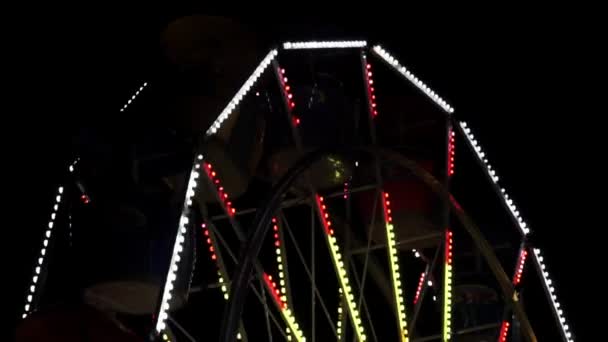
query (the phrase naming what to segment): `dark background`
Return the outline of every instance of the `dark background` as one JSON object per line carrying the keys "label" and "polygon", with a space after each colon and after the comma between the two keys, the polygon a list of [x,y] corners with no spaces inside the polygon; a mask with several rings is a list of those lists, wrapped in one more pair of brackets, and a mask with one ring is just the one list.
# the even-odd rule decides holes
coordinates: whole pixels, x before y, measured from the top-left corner
{"label": "dark background", "polygon": [[[593,19],[571,13],[556,15],[548,13],[489,15],[472,19],[436,17],[432,12],[387,16],[378,15],[343,18],[335,16],[296,18],[283,9],[283,16],[239,17],[271,43],[286,40],[354,37],[380,42],[455,107],[457,117],[467,120],[478,135],[490,159],[533,230],[537,232],[537,241],[544,251],[568,320],[579,340],[590,340],[595,327],[591,311],[601,309],[605,257],[600,249],[602,244],[605,161],[604,105],[597,105],[605,96],[594,86],[600,79],[595,50],[601,43]],[[3,280],[11,286],[4,294],[10,299],[4,305],[14,321],[22,308],[26,287],[48,213],[50,197],[74,150],[74,138],[81,127],[89,125],[120,125],[123,119],[118,111],[135,89],[152,74],[159,57],[158,35],[171,19],[196,11],[186,10],[164,10],[156,13],[133,15],[93,15],[89,13],[49,12],[16,14],[4,44],[5,65],[3,114],[4,206],[3,244],[8,252]]]}

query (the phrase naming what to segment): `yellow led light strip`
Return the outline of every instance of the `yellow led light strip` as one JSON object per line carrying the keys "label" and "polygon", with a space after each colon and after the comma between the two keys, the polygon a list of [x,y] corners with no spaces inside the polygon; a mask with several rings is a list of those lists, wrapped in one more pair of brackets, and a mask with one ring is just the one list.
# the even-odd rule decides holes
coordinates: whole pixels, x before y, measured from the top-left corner
{"label": "yellow led light strip", "polygon": [[443,317],[443,341],[445,342],[451,340],[451,317],[452,295],[452,232],[447,228],[445,234],[445,252],[444,275],[444,284]]}
{"label": "yellow led light strip", "polygon": [[398,323],[400,331],[400,339],[404,342],[408,342],[409,340],[406,317],[406,313],[400,276],[398,255],[394,230],[391,214],[389,194],[385,192],[382,192],[382,201],[385,223],[389,261],[395,302],[397,313]]}
{"label": "yellow led light strip", "polygon": [[269,291],[272,295],[272,297],[288,327],[287,331],[288,335],[288,340],[291,341],[291,335],[299,342],[305,342],[306,340],[303,333],[293,315],[286,302],[281,298],[284,298],[277,287],[277,284],[273,281],[272,277],[264,272],[264,281]]}
{"label": "yellow led light strip", "polygon": [[339,288],[339,296],[338,315],[337,326],[336,330],[337,340],[340,341],[342,336],[342,328],[343,308],[343,301],[344,303],[343,296],[342,292],[343,293],[341,288]]}
{"label": "yellow led light strip", "polygon": [[280,233],[281,235],[279,224],[276,217],[272,217],[273,234],[273,238],[276,256],[277,265],[279,278],[279,286],[281,295],[280,297],[281,301],[287,304],[290,304],[288,300],[287,293],[287,286],[285,276],[285,252],[282,245],[281,240]]}
{"label": "yellow led light strip", "polygon": [[353,324],[355,332],[359,341],[366,341],[366,336],[353,294],[341,254],[335,237],[333,236],[334,232],[331,226],[331,222],[325,206],[323,197],[316,195],[316,202],[320,218],[324,228],[326,240],[328,244],[333,263],[337,273],[341,288],[345,297],[350,318]]}

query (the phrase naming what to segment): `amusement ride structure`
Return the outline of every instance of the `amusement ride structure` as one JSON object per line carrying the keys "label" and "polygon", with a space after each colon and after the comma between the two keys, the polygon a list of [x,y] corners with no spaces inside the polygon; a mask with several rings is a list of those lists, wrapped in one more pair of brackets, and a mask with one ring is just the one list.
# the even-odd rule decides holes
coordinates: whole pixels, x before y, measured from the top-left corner
{"label": "amusement ride structure", "polygon": [[[469,125],[458,119],[455,109],[382,46],[362,40],[287,42],[269,51],[228,102],[215,112],[192,94],[187,110],[203,114],[195,126],[205,128],[178,156],[154,152],[153,158],[138,152],[127,176],[84,155],[71,161],[55,196],[23,308],[24,321],[46,315],[55,299],[72,293],[120,327],[138,336],[161,341],[277,341],[534,341],[541,340],[524,296],[529,277],[541,285],[547,300],[539,300],[552,316],[551,326],[563,341],[574,341],[541,250],[530,241],[531,231],[514,204]],[[459,203],[459,189],[474,190],[457,184],[463,171],[456,160],[471,161],[466,169],[487,181],[489,199],[504,209],[501,232],[474,223],[475,215],[465,212],[468,203]],[[143,84],[119,111],[128,113],[135,104],[146,110],[180,111],[174,103],[157,105],[156,96],[172,87]],[[66,290],[65,272],[55,271],[67,262],[78,271],[75,282]],[[233,83],[219,83],[220,94],[234,90]]]}

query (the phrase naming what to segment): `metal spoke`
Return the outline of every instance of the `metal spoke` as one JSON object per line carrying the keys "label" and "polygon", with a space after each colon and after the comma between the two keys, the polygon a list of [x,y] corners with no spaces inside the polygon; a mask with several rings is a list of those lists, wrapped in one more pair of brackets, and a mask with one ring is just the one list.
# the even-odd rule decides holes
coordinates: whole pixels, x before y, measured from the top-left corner
{"label": "metal spoke", "polygon": [[323,300],[317,287],[316,288],[316,283],[312,282],[312,276],[311,272],[307,266],[305,259],[299,247],[287,221],[282,217],[287,232],[294,245],[295,249],[306,272],[310,280],[315,292],[319,299],[319,303],[322,307],[323,310],[335,336],[337,337],[337,334],[335,326],[332,321],[331,316]]}
{"label": "metal spoke", "polygon": [[[263,297],[257,290],[253,284],[248,285],[262,305],[264,305],[266,310],[270,315],[270,317],[275,324],[282,335],[287,339],[287,337],[283,331],[283,329],[276,318],[274,314],[268,310],[265,299]],[[226,242],[220,232],[216,229],[214,232],[230,257],[236,264],[237,260],[230,247]],[[210,225],[210,227],[214,227],[214,225]],[[258,279],[262,279],[258,275]],[[256,271],[260,269],[256,269]]]}
{"label": "metal spoke", "polygon": [[[374,341],[378,341],[375,331],[373,323],[371,319],[371,315],[370,315],[366,301],[367,300],[361,299],[363,298],[361,295],[360,300],[360,304],[362,303],[369,322],[370,324],[371,331]],[[354,282],[355,280],[357,286],[361,286],[361,285],[358,280],[359,276],[358,276],[355,265],[353,259],[349,259],[351,260],[349,262],[353,270],[354,276]]]}
{"label": "metal spoke", "polygon": [[410,323],[410,335],[414,336],[415,329],[418,315],[422,305],[424,297],[426,293],[427,285],[427,280],[432,273],[433,273],[438,259],[441,254],[441,249],[444,243],[440,243],[437,247],[435,254],[431,263],[427,265],[422,288],[417,302],[414,307],[414,311],[412,319]]}
{"label": "metal spoke", "polygon": [[174,318],[170,315],[168,315],[168,321],[172,323],[189,341],[196,342],[196,341],[177,321],[175,321]]}
{"label": "metal spoke", "polygon": [[378,200],[380,195],[378,190],[376,189],[374,199],[373,209],[370,224],[367,242],[367,250],[365,256],[363,269],[362,273],[361,286],[359,292],[359,298],[358,309],[360,309],[363,297],[363,293],[366,280],[368,262],[369,258],[369,252],[371,244],[372,238],[372,234],[375,226],[375,222],[377,209]]}
{"label": "metal spoke", "polygon": [[265,293],[264,289],[264,285],[263,281],[259,278],[260,286],[260,290],[262,298],[262,302],[264,307],[266,324],[268,339],[269,342],[272,342],[272,332],[269,319],[269,311],[268,307]]}
{"label": "metal spoke", "polygon": [[312,342],[315,342],[316,338],[316,313],[315,315],[316,307],[316,302],[315,289],[313,286],[316,282],[316,263],[315,240],[315,221],[316,223],[314,207],[311,206],[311,266],[312,270],[311,285],[311,295],[312,301],[311,305],[312,327],[312,334],[311,338]]}

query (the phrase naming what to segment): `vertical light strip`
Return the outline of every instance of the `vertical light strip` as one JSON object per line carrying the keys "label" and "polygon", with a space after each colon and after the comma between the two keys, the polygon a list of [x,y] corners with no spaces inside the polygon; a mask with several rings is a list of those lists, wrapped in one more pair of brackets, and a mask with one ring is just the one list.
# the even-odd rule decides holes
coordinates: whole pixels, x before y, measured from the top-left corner
{"label": "vertical light strip", "polygon": [[506,321],[503,321],[499,334],[499,342],[506,342],[507,340],[508,333],[510,326],[510,322]]}
{"label": "vertical light strip", "polygon": [[373,119],[378,115],[376,99],[372,68],[371,63],[367,62],[367,58],[363,54],[363,58],[365,62],[364,80],[366,84],[368,104],[369,113],[371,113]]}
{"label": "vertical light strip", "polygon": [[236,209],[232,207],[232,203],[230,199],[228,194],[223,187],[219,178],[210,163],[204,163],[204,170],[215,187],[216,187],[217,193],[225,210],[229,216],[234,216],[236,212]]}
{"label": "vertical light strip", "polygon": [[[34,269],[34,274],[28,290],[22,318],[26,318],[34,309],[34,298],[37,294],[38,284],[43,267],[44,267],[47,254],[47,249],[53,235],[53,230],[58,213],[63,200],[64,187],[59,185],[55,196],[55,200],[45,232],[41,248]],[[75,166],[79,160],[77,159],[70,164],[68,168],[71,174],[75,170]]]}
{"label": "vertical light strip", "polygon": [[328,49],[359,48],[367,46],[367,42],[363,40],[355,40],[353,41],[318,41],[296,42],[287,42],[283,43],[283,48],[287,50],[298,49]]}
{"label": "vertical light strip", "polygon": [[400,62],[387,51],[379,45],[375,45],[372,49],[375,53],[378,56],[390,65],[394,69],[402,75],[415,86],[423,92],[428,97],[439,106],[447,113],[450,114],[454,112],[454,108],[451,106],[421,80],[409,71],[406,67],[401,65]]}
{"label": "vertical light strip", "polygon": [[338,289],[339,293],[338,316],[336,327],[336,329],[337,341],[341,341],[343,332],[342,331],[343,308],[344,299],[343,297],[343,293],[341,288]]}
{"label": "vertical light strip", "polygon": [[453,130],[452,126],[450,125],[448,132],[449,136],[448,149],[448,159],[447,163],[448,169],[448,177],[450,177],[454,175],[455,159],[455,133]]}
{"label": "vertical light strip", "polygon": [[292,118],[292,124],[297,127],[301,121],[298,115],[295,114],[294,111],[296,105],[293,98],[293,94],[291,90],[291,86],[289,85],[288,80],[285,69],[279,67],[277,71],[278,71],[279,79],[284,98],[287,104],[288,111]]}
{"label": "vertical light strip", "polygon": [[522,248],[519,255],[516,266],[516,271],[513,280],[513,284],[516,286],[520,284],[528,252],[525,248]]}
{"label": "vertical light strip", "polygon": [[265,273],[263,275],[265,283],[272,295],[273,300],[279,309],[282,316],[288,327],[287,331],[288,335],[288,340],[291,340],[291,335],[299,342],[305,342],[306,340],[302,331],[299,326],[286,302],[284,301],[280,291],[270,275]]}
{"label": "vertical light strip", "polygon": [[332,228],[323,198],[317,194],[315,195],[318,212],[324,229],[326,240],[328,244],[333,263],[340,283],[340,286],[344,294],[349,312],[349,316],[353,324],[358,341],[366,341],[366,336],[352,290],[341,253],[335,237],[333,236],[334,232]]}
{"label": "vertical light strip", "polygon": [[451,336],[452,296],[452,263],[453,259],[452,248],[453,244],[452,233],[449,229],[446,229],[445,237],[444,268],[444,288],[443,295],[444,293],[443,304],[443,341],[446,342],[451,340]]}
{"label": "vertical light strip", "polygon": [[[515,270],[512,282],[514,286],[518,286],[521,282],[521,280],[528,252],[524,247],[522,247],[519,254],[517,259],[516,264]],[[507,320],[503,320],[500,331],[498,339],[499,342],[506,342],[510,326],[510,322]]]}
{"label": "vertical light strip", "polygon": [[120,112],[122,112],[126,110],[140,93],[142,92],[147,85],[147,82],[144,82],[143,84],[132,96],[124,105],[120,110]]}
{"label": "vertical light strip", "polygon": [[203,160],[203,156],[199,154],[194,166],[191,170],[186,191],[184,203],[179,221],[178,227],[172,253],[169,269],[162,294],[160,308],[157,316],[157,320],[155,328],[159,335],[166,327],[166,321],[168,317],[168,312],[170,308],[172,295],[181,257],[181,253],[183,250],[183,244],[185,240],[184,236],[189,226],[189,219],[190,207],[192,204],[192,198],[195,194],[198,185],[196,180],[200,175],[198,171],[201,168],[199,163]]}
{"label": "vertical light strip", "polygon": [[213,262],[217,268],[218,281],[225,300],[228,300],[229,298],[227,283],[228,278],[225,270],[220,262],[217,252],[217,245],[213,236],[207,226],[207,223],[202,223],[201,226],[204,236],[205,241],[207,245],[210,257]]}
{"label": "vertical light strip", "polygon": [[399,265],[398,253],[394,229],[392,222],[392,212],[390,206],[390,201],[389,194],[385,192],[381,192],[386,232],[390,270],[396,309],[397,310],[398,324],[400,331],[400,340],[403,342],[409,342],[409,337],[407,325],[405,304],[403,299],[403,295],[400,270]]}
{"label": "vertical light strip", "polygon": [[413,304],[416,304],[418,302],[420,294],[421,294],[424,283],[426,276],[426,271],[425,271],[421,273],[421,274],[417,288],[413,302]]}
{"label": "vertical light strip", "polygon": [[[478,142],[468,126],[466,122],[461,121],[459,124],[468,142],[474,151],[481,164],[485,166],[485,170],[488,176],[496,185],[500,187],[498,183],[499,179],[489,162],[486,156]],[[510,213],[517,223],[517,225],[522,235],[524,236],[530,233],[530,229],[528,228],[526,223],[521,216],[516,206],[511,199],[504,188],[500,188],[501,193],[501,197],[505,204],[509,209]]]}
{"label": "vertical light strip", "polygon": [[557,319],[559,323],[560,328],[562,335],[567,342],[573,342],[572,334],[564,316],[563,311],[555,293],[555,289],[551,280],[549,274],[546,270],[546,266],[540,249],[534,247],[532,256],[534,261],[542,276],[542,283],[549,296],[550,301],[553,312]]}
{"label": "vertical light strip", "polygon": [[262,74],[268,66],[275,58],[278,54],[278,50],[273,49],[266,55],[262,61],[256,68],[250,77],[246,81],[243,86],[239,89],[234,97],[230,101],[206,132],[207,136],[215,134],[222,124],[234,111],[238,105],[253,87]]}
{"label": "vertical light strip", "polygon": [[281,234],[279,224],[276,217],[273,217],[272,220],[274,245],[275,249],[278,272],[279,277],[280,299],[285,303],[291,305],[288,300],[287,293],[287,287],[285,275],[286,259],[286,253],[282,244]]}

